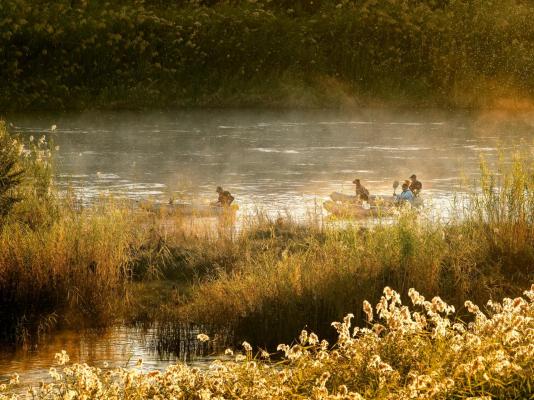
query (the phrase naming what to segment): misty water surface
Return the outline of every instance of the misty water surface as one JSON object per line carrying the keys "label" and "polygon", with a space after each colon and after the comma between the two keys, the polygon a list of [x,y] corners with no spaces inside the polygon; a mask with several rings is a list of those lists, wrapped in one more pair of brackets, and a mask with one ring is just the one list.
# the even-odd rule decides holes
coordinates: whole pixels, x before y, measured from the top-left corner
{"label": "misty water surface", "polygon": [[215,186],[222,185],[234,194],[242,210],[263,209],[273,212],[286,211],[301,213],[304,208],[319,204],[333,191],[352,192],[351,180],[359,176],[372,193],[391,194],[391,181],[405,179],[415,172],[423,183],[425,196],[443,199],[476,177],[481,154],[493,161],[500,151],[510,153],[520,148],[534,150],[534,113],[520,113],[488,112],[471,114],[464,112],[423,111],[419,112],[368,110],[349,113],[318,111],[284,112],[245,110],[191,111],[147,113],[116,112],[67,115],[14,116],[11,121],[19,131],[35,135],[47,134],[54,123],[58,129],[50,136],[60,149],[57,159],[57,172],[62,186],[71,185],[84,199],[90,199],[104,192],[134,198],[153,198],[163,202],[172,196],[179,198],[214,199]]}

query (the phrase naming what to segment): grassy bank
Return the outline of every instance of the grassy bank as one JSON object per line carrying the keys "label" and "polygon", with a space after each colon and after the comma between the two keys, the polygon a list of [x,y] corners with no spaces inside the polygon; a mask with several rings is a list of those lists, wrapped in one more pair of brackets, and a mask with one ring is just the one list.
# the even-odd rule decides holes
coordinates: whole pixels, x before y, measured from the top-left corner
{"label": "grassy bank", "polygon": [[[517,219],[509,213],[492,222],[484,212],[484,217],[449,223],[425,222],[411,212],[401,215],[396,223],[376,226],[366,231],[355,227],[343,228],[328,228],[287,239],[278,233],[276,225],[272,225],[272,236],[259,256],[248,259],[235,267],[230,273],[222,272],[210,281],[198,283],[191,292],[191,298],[180,312],[194,321],[217,327],[223,326],[234,332],[235,337],[271,348],[281,341],[289,341],[296,330],[306,327],[332,339],[333,332],[328,321],[341,318],[345,313],[354,312],[357,321],[364,319],[359,306],[365,298],[377,302],[383,286],[397,287],[404,293],[411,287],[418,287],[425,296],[436,293],[463,312],[462,305],[469,297],[483,304],[488,300],[518,294],[520,288],[530,284],[534,278],[534,230],[531,207]],[[532,208],[532,185],[529,194]]]}
{"label": "grassy bank", "polygon": [[[403,305],[400,294],[386,287],[374,313],[371,303],[364,302],[363,307],[368,319],[368,328],[360,329],[351,327],[352,314],[332,324],[337,331],[337,340],[331,345],[314,334],[304,330],[293,345],[279,345],[277,354],[262,350],[257,352],[249,343],[243,342],[238,351],[227,350],[226,362],[216,361],[205,372],[179,363],[162,371],[156,370],[144,373],[136,369],[129,370],[122,368],[107,370],[80,364],[68,365],[68,355],[62,352],[56,355],[57,366],[50,369],[52,382],[29,390],[33,399],[113,398],[124,399],[154,398],[207,399],[237,398],[242,399],[460,399],[526,399],[532,396],[533,370],[534,286],[522,296],[489,304],[486,314],[470,301],[464,303],[475,322],[468,325],[452,318],[453,309],[437,296],[428,301],[412,288],[408,293],[412,306]],[[0,399],[12,399],[10,391],[23,383],[14,375],[9,386],[0,390]],[[198,335],[205,342],[210,337]]]}
{"label": "grassy bank", "polygon": [[[204,246],[192,259],[201,269],[194,268],[199,275],[185,287],[175,287],[162,302],[148,307],[151,311],[146,313],[165,321],[202,323],[206,330],[231,332],[235,340],[244,340],[271,348],[280,342],[292,340],[294,332],[306,327],[330,339],[335,334],[328,323],[352,311],[358,324],[364,319],[359,306],[365,298],[377,302],[384,286],[397,287],[402,293],[415,286],[426,296],[436,293],[463,313],[462,304],[470,298],[484,305],[486,300],[517,295],[534,280],[534,178],[532,160],[519,157],[493,174],[482,162],[480,186],[473,189],[467,206],[456,208],[463,215],[446,221],[425,218],[425,214],[412,210],[403,210],[393,223],[382,221],[369,228],[352,225],[346,227],[321,225],[312,222],[301,224],[286,220],[271,221],[260,218],[250,223],[236,236],[229,238],[224,236],[209,240],[195,238],[197,247]],[[167,275],[171,277],[175,264],[183,271],[184,265],[176,262],[172,252],[167,252]],[[175,245],[168,236],[166,246],[170,249],[184,249],[183,245]],[[146,301],[140,300],[140,310],[147,306]]]}
{"label": "grassy bank", "polygon": [[56,1],[4,0],[0,6],[0,90],[0,110],[116,108],[223,106],[312,107],[346,107],[387,104],[410,106],[496,107],[507,105],[529,107],[534,96],[534,46],[532,42],[534,7],[528,0],[476,1],[449,0],[335,1],[179,1],[175,2],[128,0],[106,2],[102,0]]}
{"label": "grassy bank", "polygon": [[115,320],[114,314],[129,277],[129,263],[140,234],[134,233],[132,216],[127,209],[105,204],[89,209],[83,209],[69,193],[60,198],[54,186],[52,161],[54,149],[47,141],[45,136],[26,140],[10,135],[2,123],[0,127],[0,200],[2,207],[0,224],[0,341],[25,343],[29,340],[38,338],[58,326],[83,326],[87,324],[99,324],[106,325]]}

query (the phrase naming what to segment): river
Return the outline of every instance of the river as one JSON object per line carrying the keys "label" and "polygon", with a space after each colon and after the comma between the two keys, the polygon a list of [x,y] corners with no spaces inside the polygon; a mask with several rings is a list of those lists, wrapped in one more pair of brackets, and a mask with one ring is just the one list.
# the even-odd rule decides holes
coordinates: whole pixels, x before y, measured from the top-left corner
{"label": "river", "polygon": [[[450,194],[468,184],[478,175],[480,155],[494,161],[499,152],[509,153],[521,148],[534,149],[534,113],[515,113],[493,112],[477,113],[434,111],[409,112],[403,111],[366,110],[355,113],[324,111],[281,112],[245,110],[192,111],[140,113],[125,112],[54,115],[21,115],[10,119],[17,131],[36,136],[47,135],[59,148],[56,159],[60,185],[71,187],[85,199],[89,200],[103,193],[112,193],[116,196],[166,201],[170,198],[214,200],[216,186],[221,185],[235,196],[242,212],[260,209],[273,213],[284,212],[299,214],[324,200],[331,191],[353,192],[352,180],[357,176],[372,193],[391,194],[391,181],[407,179],[414,172],[423,183],[425,196],[440,199],[450,198]],[[58,126],[54,132],[49,132],[52,125]]]}

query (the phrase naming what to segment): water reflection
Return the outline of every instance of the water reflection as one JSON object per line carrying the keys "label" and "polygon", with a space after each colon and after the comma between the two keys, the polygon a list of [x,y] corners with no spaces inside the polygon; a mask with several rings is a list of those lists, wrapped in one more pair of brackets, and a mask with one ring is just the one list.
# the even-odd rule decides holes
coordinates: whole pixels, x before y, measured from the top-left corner
{"label": "water reflection", "polygon": [[139,359],[143,360],[142,370],[164,369],[171,364],[179,362],[186,362],[191,365],[206,367],[213,358],[207,355],[221,350],[213,348],[213,343],[210,348],[205,347],[196,340],[196,336],[199,332],[198,328],[181,325],[169,325],[160,327],[145,328],[125,326],[95,331],[63,331],[52,334],[30,349],[0,349],[0,382],[8,380],[11,374],[16,372],[21,374],[21,381],[22,385],[35,384],[43,380],[49,380],[48,371],[50,367],[54,365],[54,354],[65,349],[69,355],[71,362],[79,362],[102,368],[119,367],[134,367]]}

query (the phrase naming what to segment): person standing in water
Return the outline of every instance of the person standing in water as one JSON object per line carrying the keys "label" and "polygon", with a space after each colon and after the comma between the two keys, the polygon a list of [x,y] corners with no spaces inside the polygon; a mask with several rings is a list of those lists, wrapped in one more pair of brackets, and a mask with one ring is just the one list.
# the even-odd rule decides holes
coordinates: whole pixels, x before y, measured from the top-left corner
{"label": "person standing in water", "polygon": [[406,181],[402,185],[402,190],[401,194],[397,195],[396,194],[396,198],[397,202],[401,203],[402,202],[406,202],[413,203],[415,197],[412,191],[410,190],[409,185]]}
{"label": "person standing in water", "polygon": [[417,197],[420,193],[422,189],[422,184],[421,182],[417,180],[417,178],[415,174],[414,173],[411,177],[410,175],[410,182],[409,189],[412,191],[413,195]]}
{"label": "person standing in water", "polygon": [[363,185],[361,185],[360,179],[355,179],[352,183],[356,185],[355,190],[356,197],[360,200],[364,201],[368,201],[370,193],[369,192]]}
{"label": "person standing in water", "polygon": [[216,203],[215,201],[215,205],[222,206],[230,206],[234,200],[234,198],[229,191],[225,191],[222,187],[218,186],[216,190],[218,194],[218,199]]}

